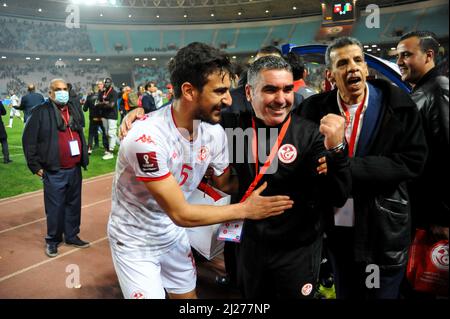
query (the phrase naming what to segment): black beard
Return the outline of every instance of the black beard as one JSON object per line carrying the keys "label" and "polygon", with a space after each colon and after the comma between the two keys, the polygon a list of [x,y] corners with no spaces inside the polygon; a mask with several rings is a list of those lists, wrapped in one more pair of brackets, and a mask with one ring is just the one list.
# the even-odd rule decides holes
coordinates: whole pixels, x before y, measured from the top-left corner
{"label": "black beard", "polygon": [[[204,122],[214,125],[218,123],[218,121],[214,120],[213,119],[210,112],[206,112],[199,109],[196,113],[195,119],[198,119]],[[214,106],[213,109],[213,110],[218,109],[222,110],[226,105],[222,103],[219,104]]]}

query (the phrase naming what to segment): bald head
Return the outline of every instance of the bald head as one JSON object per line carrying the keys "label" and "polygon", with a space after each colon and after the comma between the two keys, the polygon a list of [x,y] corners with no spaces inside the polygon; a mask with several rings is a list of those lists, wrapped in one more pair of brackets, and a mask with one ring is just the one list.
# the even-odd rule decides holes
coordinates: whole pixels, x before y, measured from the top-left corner
{"label": "bald head", "polygon": [[27,88],[30,93],[35,91],[35,85],[33,84],[29,84]]}

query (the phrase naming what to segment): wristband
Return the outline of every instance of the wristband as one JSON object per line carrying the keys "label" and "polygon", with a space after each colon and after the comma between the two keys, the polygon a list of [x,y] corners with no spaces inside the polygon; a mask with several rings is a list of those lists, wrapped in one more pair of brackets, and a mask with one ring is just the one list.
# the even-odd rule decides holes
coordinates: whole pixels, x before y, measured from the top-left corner
{"label": "wristband", "polygon": [[345,139],[343,142],[332,148],[328,150],[331,153],[339,153],[341,152],[345,149],[346,145]]}

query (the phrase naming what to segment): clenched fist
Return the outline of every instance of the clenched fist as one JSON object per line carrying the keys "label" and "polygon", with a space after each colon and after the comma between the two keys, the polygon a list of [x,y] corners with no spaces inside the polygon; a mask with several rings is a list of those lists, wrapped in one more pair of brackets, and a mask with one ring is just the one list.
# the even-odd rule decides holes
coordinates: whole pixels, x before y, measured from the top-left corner
{"label": "clenched fist", "polygon": [[325,137],[324,144],[327,150],[331,149],[341,144],[344,140],[345,124],[345,120],[342,116],[330,113],[325,116],[321,119],[319,129],[321,133]]}

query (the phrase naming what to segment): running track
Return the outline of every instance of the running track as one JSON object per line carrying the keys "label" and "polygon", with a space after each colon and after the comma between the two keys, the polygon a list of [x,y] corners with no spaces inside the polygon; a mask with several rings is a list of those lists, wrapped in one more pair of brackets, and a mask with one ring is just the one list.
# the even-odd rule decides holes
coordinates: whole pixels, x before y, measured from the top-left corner
{"label": "running track", "polygon": [[[17,298],[84,298],[89,299],[106,298],[111,299],[122,298],[122,296],[113,267],[106,231],[107,222],[111,205],[111,189],[113,174],[108,174],[83,181],[80,238],[91,242],[91,247],[84,249],[76,248],[62,244],[58,248],[59,255],[54,258],[48,258],[44,253],[45,246],[46,222],[42,190],[0,200],[0,299]],[[215,285],[214,280],[215,274],[223,269],[223,260],[219,258],[213,262],[202,263],[198,264],[198,285],[197,290],[200,298],[238,298],[237,292]],[[81,287],[73,288],[69,281],[74,277],[73,269],[79,269],[79,282]]]}

